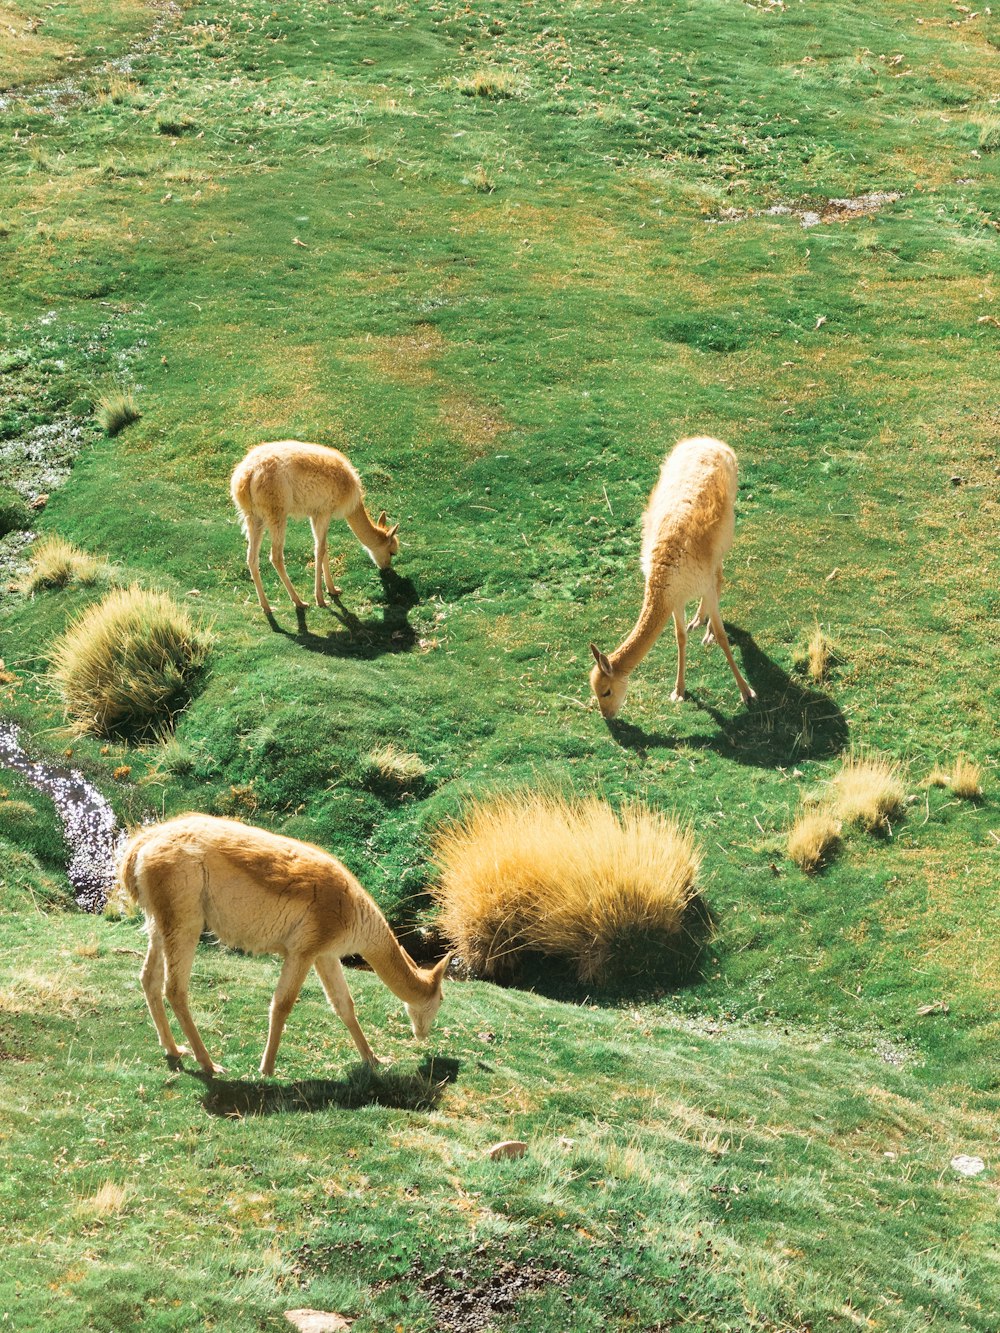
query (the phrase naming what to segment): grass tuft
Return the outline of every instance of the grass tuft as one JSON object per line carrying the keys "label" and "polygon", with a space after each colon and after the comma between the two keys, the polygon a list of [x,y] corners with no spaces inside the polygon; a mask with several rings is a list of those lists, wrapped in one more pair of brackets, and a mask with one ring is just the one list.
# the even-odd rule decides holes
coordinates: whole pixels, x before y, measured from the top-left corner
{"label": "grass tuft", "polygon": [[455,81],[459,91],[463,96],[488,98],[497,100],[514,97],[520,89],[520,79],[510,70],[480,69],[467,76],[460,77]]}
{"label": "grass tuft", "polygon": [[63,696],[68,719],[77,732],[122,739],[152,739],[165,733],[190,699],[193,683],[207,656],[210,635],[195,625],[188,612],[167,595],[134,586],[113,591],[103,601],[88,608],[55,644],[52,655],[52,675]]}
{"label": "grass tuft", "polygon": [[77,1206],[78,1213],[90,1218],[101,1218],[118,1214],[123,1210],[128,1193],[126,1187],[111,1181],[105,1181],[92,1197],[80,1200]]}
{"label": "grass tuft", "polygon": [[671,817],[635,802],[618,813],[596,797],[572,802],[549,794],[515,793],[472,802],[463,817],[441,828],[434,841],[433,855],[439,874],[435,897],[441,907],[440,928],[452,939],[473,972],[491,976],[512,972],[526,955],[539,954],[569,961],[581,983],[605,983],[638,973],[665,954],[684,967],[677,953],[696,950],[694,938],[686,933],[687,910],[695,904],[700,857],[692,834]]}
{"label": "grass tuft", "polygon": [[957,758],[948,778],[948,784],[954,795],[965,800],[977,800],[982,797],[982,766],[962,755]]}
{"label": "grass tuft", "polygon": [[849,756],[844,762],[841,771],[835,778],[834,811],[845,823],[858,824],[869,832],[890,829],[890,819],[902,810],[906,795],[898,764],[882,756],[860,753]]}
{"label": "grass tuft", "polygon": [[0,486],[0,538],[14,531],[23,531],[31,527],[32,515],[27,502],[16,492],[7,486]]}
{"label": "grass tuft", "polygon": [[422,787],[428,770],[419,755],[401,750],[391,743],[371,749],[364,762],[365,777],[368,786],[387,788],[402,792]]}
{"label": "grass tuft", "polygon": [[789,833],[787,849],[789,857],[807,874],[812,874],[830,861],[835,853],[840,840],[841,823],[827,810],[804,810],[799,813]]}
{"label": "grass tuft", "polygon": [[978,148],[980,152],[992,153],[1000,150],[1000,117],[995,116],[981,118],[978,139]]}
{"label": "grass tuft", "polygon": [[140,419],[141,415],[130,389],[117,387],[107,391],[99,397],[96,412],[97,421],[107,436],[112,437],[117,435],[127,426]]}
{"label": "grass tuft", "polygon": [[30,560],[30,568],[22,583],[22,589],[27,593],[33,593],[41,589],[61,589],[75,583],[85,586],[94,585],[108,570],[108,566],[89,553],[55,534],[51,534],[39,540],[32,549]]}

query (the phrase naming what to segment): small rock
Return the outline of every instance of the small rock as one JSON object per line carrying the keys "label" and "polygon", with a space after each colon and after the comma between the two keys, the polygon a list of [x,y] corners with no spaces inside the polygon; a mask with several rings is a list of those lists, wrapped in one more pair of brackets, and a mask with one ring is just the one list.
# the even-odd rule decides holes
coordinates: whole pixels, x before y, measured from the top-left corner
{"label": "small rock", "polygon": [[527,1150],[527,1142],[516,1140],[507,1140],[495,1144],[486,1150],[486,1156],[492,1160],[508,1158],[513,1159],[523,1157]]}
{"label": "small rock", "polygon": [[341,1333],[345,1330],[349,1330],[353,1321],[335,1313],[303,1308],[285,1312],[286,1319],[302,1333]]}
{"label": "small rock", "polygon": [[961,1154],[952,1158],[950,1164],[953,1169],[960,1174],[967,1177],[973,1177],[985,1170],[985,1162],[980,1157]]}
{"label": "small rock", "polygon": [[962,484],[964,478],[958,475],[952,475],[949,480],[952,486],[956,487]]}

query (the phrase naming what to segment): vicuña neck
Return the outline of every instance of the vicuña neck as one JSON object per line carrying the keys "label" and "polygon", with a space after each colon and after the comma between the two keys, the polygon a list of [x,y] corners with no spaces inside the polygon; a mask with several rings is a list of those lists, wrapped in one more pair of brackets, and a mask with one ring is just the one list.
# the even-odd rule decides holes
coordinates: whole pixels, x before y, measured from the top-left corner
{"label": "vicu\u00f1a neck", "polygon": [[371,520],[362,502],[354,511],[346,516],[346,520],[360,542],[370,550],[384,539],[384,533]]}
{"label": "vicu\u00f1a neck", "polygon": [[618,647],[608,655],[616,671],[629,675],[652,648],[662,632],[670,613],[669,607],[665,611],[662,599],[652,595],[647,582],[642,606],[638,620],[629,634]]}
{"label": "vicu\u00f1a neck", "polygon": [[373,914],[364,925],[364,939],[360,952],[385,984],[399,999],[409,1003],[419,1003],[429,998],[429,987],[424,975],[400,945],[384,917]]}

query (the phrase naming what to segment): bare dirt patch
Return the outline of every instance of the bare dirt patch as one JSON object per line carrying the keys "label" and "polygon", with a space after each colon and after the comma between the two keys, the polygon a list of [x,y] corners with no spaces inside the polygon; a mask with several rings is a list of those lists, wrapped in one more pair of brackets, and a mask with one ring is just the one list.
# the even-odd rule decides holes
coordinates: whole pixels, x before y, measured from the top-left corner
{"label": "bare dirt patch", "polygon": [[709,220],[714,223],[742,222],[755,217],[782,216],[793,216],[798,218],[803,228],[809,228],[821,224],[851,221],[871,216],[890,204],[897,202],[903,195],[897,192],[873,192],[847,198],[833,198],[827,201],[818,201],[814,204],[795,204],[779,203],[762,210],[725,209]]}

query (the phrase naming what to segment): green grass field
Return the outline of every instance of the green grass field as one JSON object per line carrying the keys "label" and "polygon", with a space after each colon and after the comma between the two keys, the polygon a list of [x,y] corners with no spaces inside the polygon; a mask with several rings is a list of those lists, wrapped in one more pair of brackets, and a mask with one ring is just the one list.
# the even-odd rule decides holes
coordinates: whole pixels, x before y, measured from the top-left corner
{"label": "green grass field", "polygon": [[[123,821],[195,807],[318,841],[343,858],[400,928],[429,922],[430,835],[470,794],[523,785],[648,802],[693,824],[718,936],[694,985],[599,995],[451,982],[427,1053],[413,1046],[397,1004],[369,973],[351,973],[363,1026],[393,1069],[367,1076],[315,986],[293,1012],[273,1083],[255,1078],[276,965],[203,947],[194,971],[193,1008],[229,1073],[214,1086],[162,1063],[137,981],[143,939],[136,921],[88,918],[66,906],[61,841],[47,802],[0,771],[0,1310],[14,1329],[280,1329],[296,1306],[341,1311],[358,1331],[439,1329],[998,1330],[1000,1270],[995,1234],[1000,974],[996,376],[1000,17],[941,0],[519,4],[83,4],[1,6],[0,253],[0,471],[4,482],[50,495],[36,523],[109,561],[117,579],[171,592],[214,632],[208,673],[168,744],[139,748],[69,737],[47,671],[52,643],[102,587],[1,594],[0,712],[107,790]],[[589,641],[614,648],[639,612],[639,517],[666,448],[696,432],[726,438],[740,456],[741,490],[722,610],[759,707],[745,712],[721,652],[689,645],[688,701],[671,705],[675,649],[669,633],[635,675],[620,723],[609,729],[588,703]],[[304,629],[266,566],[279,632],[259,612],[227,486],[232,466],[255,442],[286,437],[343,447],[401,533],[394,577],[384,582],[344,524],[330,531],[345,610],[309,610]],[[785,856],[786,830],[803,797],[825,791],[846,752],[865,746],[902,762],[911,803],[888,837],[849,831],[833,865],[810,879]],[[963,752],[984,765],[984,799],[963,802],[924,779]],[[838,650],[830,680],[814,687],[794,665],[817,622]],[[374,780],[372,755],[389,745],[419,758],[420,782],[398,788]],[[109,439],[93,420],[99,397],[130,388],[142,417]],[[74,466],[65,485],[35,484],[27,442],[50,440]],[[303,522],[289,529],[287,567],[303,595],[312,585],[310,532]],[[511,1135],[530,1143],[524,1161],[488,1162],[484,1147]],[[983,1156],[987,1171],[966,1181],[948,1166],[957,1152]]]}

